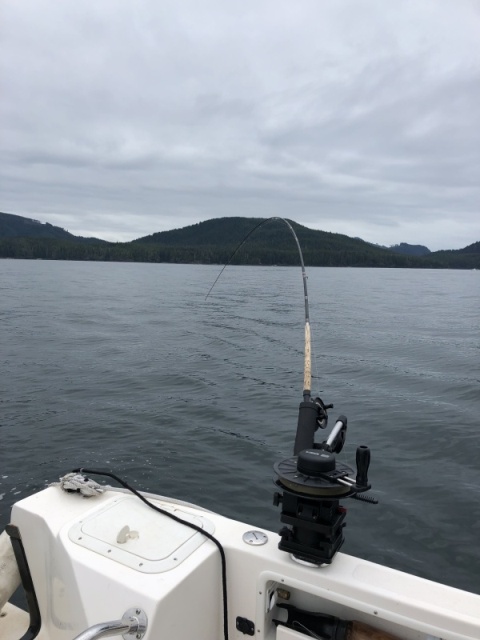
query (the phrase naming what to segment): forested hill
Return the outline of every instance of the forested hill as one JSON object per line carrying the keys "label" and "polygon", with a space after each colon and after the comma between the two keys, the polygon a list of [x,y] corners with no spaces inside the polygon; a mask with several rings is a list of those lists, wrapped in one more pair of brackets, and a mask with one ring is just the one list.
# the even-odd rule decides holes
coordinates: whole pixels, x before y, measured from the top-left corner
{"label": "forested hill", "polygon": [[[430,252],[426,247],[404,243],[390,248],[382,247],[345,235],[310,229],[289,220],[298,237],[306,264],[312,266],[344,266],[430,268],[454,268],[467,269],[480,268],[480,256],[475,248],[480,242],[457,251]],[[213,262],[226,263],[243,239],[265,219],[235,217],[230,218],[213,219],[183,228],[153,234],[136,240],[133,244],[167,248],[174,256],[177,249],[181,254],[188,246],[192,262]],[[271,220],[253,232],[233,259],[233,264],[288,265],[298,265],[298,252],[290,232],[281,221]]]}
{"label": "forested hill", "polygon": [[80,243],[105,242],[96,238],[86,238],[72,234],[60,227],[52,225],[48,223],[42,223],[37,220],[15,215],[0,212],[0,239],[9,238],[44,238],[61,240]]}
{"label": "forested hill", "polygon": [[[209,264],[225,264],[244,239],[249,236],[233,260],[234,264],[296,266],[299,262],[297,247],[289,230],[281,221],[272,220],[256,229],[264,219],[236,217],[213,219],[179,229],[157,233],[126,243],[109,243],[93,239],[80,239],[61,229],[64,235],[45,238],[40,235],[22,237],[3,234],[0,225],[0,257],[32,259],[161,262]],[[386,267],[480,269],[480,255],[477,243],[458,251],[433,252],[423,256],[404,254],[344,235],[309,229],[292,221],[291,223],[299,239],[306,265],[315,266]],[[30,220],[29,229],[60,229]]]}
{"label": "forested hill", "polygon": [[472,244],[460,250],[459,249],[459,253],[471,254],[476,253],[476,254],[480,254],[480,241]]}
{"label": "forested hill", "polygon": [[406,243],[401,243],[396,245],[389,247],[389,249],[397,253],[408,255],[413,255],[420,256],[427,255],[432,252],[426,247],[422,245],[413,245]]}
{"label": "forested hill", "polygon": [[[298,264],[298,251],[290,230],[282,221],[274,219],[269,220],[257,218],[230,217],[210,220],[179,229],[156,233],[136,240],[135,244],[195,248],[202,254],[208,255],[209,250],[215,252],[219,250],[228,252],[225,262],[248,235],[245,243],[237,254],[234,262],[245,264]],[[356,254],[359,259],[383,259],[387,256],[394,258],[391,251],[345,235],[311,229],[289,220],[299,240],[306,262],[313,265],[320,262],[334,264],[343,256]]]}

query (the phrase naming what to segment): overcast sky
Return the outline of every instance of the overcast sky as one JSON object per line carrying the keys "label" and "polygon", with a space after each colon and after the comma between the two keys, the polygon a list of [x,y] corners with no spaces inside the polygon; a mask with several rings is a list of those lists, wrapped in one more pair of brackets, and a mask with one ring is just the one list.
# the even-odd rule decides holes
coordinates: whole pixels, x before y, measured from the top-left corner
{"label": "overcast sky", "polygon": [[480,0],[38,0],[0,0],[0,142],[1,210],[58,225],[76,234],[121,241],[222,216],[286,217],[312,228],[342,233],[385,245],[403,242],[426,244],[430,249],[461,248],[480,239]]}

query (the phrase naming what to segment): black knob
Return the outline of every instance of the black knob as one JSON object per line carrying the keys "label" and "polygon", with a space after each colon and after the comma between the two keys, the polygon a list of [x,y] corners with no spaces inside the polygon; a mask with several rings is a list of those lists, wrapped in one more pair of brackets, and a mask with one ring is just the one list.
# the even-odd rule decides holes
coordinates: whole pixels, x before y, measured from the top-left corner
{"label": "black knob", "polygon": [[275,492],[273,496],[273,505],[276,506],[277,506],[282,502],[283,496],[281,493],[277,492]]}
{"label": "black knob", "polygon": [[367,475],[370,463],[370,451],[369,447],[361,445],[357,448],[356,453],[356,462],[357,470],[356,481],[356,485],[360,487],[368,487],[368,479]]}

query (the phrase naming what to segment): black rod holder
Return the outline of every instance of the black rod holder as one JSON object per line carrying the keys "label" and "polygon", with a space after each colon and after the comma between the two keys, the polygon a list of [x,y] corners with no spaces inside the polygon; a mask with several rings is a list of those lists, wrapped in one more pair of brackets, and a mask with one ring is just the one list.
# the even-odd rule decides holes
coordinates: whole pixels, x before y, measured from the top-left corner
{"label": "black rod holder", "polygon": [[336,459],[336,454],[340,453],[344,445],[347,427],[347,418],[343,415],[339,416],[328,438],[323,443],[315,443],[314,438],[317,428],[327,426],[327,408],[319,398],[312,400],[307,396],[300,405],[293,457],[282,460],[273,466],[277,475],[275,482],[278,489],[274,496],[274,505],[282,505],[280,519],[285,525],[280,532],[279,549],[288,552],[299,561],[318,565],[331,563],[336,553],[344,543],[343,530],[345,526],[346,509],[338,503],[341,498],[354,497],[375,504],[375,499],[361,495],[370,489],[368,474],[370,462],[370,449],[366,446],[358,446],[356,453],[356,478],[354,482],[354,470]]}

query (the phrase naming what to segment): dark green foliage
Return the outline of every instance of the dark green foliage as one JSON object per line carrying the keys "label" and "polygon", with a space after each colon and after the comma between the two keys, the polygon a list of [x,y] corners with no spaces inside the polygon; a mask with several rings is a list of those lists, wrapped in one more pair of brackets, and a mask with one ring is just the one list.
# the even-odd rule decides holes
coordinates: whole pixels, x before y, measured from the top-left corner
{"label": "dark green foliage", "polygon": [[[0,257],[32,259],[191,263],[208,264],[225,264],[246,235],[261,222],[261,218],[243,218],[235,217],[210,220],[180,229],[158,233],[127,243],[81,242],[64,239],[33,237],[0,237]],[[430,253],[425,256],[404,255],[348,236],[309,229],[291,221],[299,240],[307,266],[383,267],[388,268],[441,268],[480,269],[479,242],[458,251],[445,251]],[[232,264],[289,266],[299,264],[297,247],[286,225],[278,221],[270,221],[252,234],[235,257]]]}
{"label": "dark green foliage", "polygon": [[430,250],[426,247],[422,245],[413,245],[406,243],[402,243],[395,245],[391,245],[390,250],[400,254],[409,255],[421,256],[431,254]]}
{"label": "dark green foliage", "polygon": [[76,236],[61,228],[47,223],[42,223],[37,220],[0,212],[0,238],[46,238],[62,240],[66,240],[79,243],[103,242],[105,241],[94,238],[87,238]]}
{"label": "dark green foliage", "polygon": [[465,249],[457,250],[440,251],[429,254],[428,258],[426,258],[426,266],[433,268],[466,269],[480,269],[480,252],[466,252]]}
{"label": "dark green foliage", "polygon": [[[153,234],[134,242],[140,244],[186,247],[195,248],[201,262],[226,262],[248,233],[266,219],[233,217],[210,220],[180,229]],[[315,266],[355,266],[359,265],[372,266],[408,266],[404,259],[397,260],[388,250],[374,246],[359,239],[354,239],[344,235],[310,229],[289,220],[297,235],[307,264]],[[286,225],[276,220],[272,220],[255,231],[248,239],[233,261],[234,264],[271,265],[298,265],[298,252],[294,241]],[[224,250],[225,259],[218,259],[220,247]]]}
{"label": "dark green foliage", "polygon": [[476,242],[460,250],[459,249],[459,253],[470,254],[479,254],[480,252],[480,242]]}

